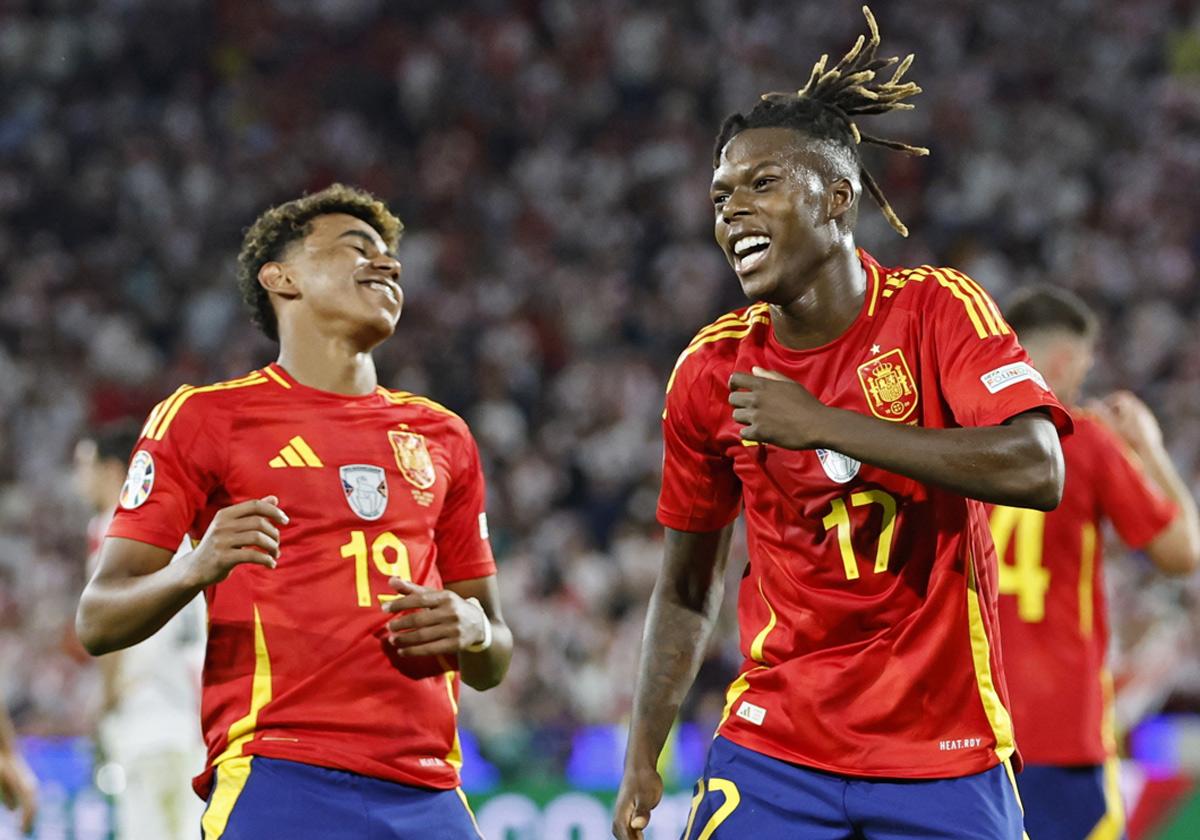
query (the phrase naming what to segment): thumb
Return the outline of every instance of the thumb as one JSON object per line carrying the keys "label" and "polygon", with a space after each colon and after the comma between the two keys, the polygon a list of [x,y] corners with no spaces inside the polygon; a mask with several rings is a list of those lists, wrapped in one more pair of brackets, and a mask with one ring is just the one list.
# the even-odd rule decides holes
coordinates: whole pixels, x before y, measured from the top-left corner
{"label": "thumb", "polygon": [[261,498],[260,500],[272,505],[278,505],[279,500],[277,496],[273,495],[269,495]]}
{"label": "thumb", "polygon": [[777,381],[782,381],[787,382],[792,381],[787,377],[777,372],[754,366],[752,369],[752,373],[756,376]]}

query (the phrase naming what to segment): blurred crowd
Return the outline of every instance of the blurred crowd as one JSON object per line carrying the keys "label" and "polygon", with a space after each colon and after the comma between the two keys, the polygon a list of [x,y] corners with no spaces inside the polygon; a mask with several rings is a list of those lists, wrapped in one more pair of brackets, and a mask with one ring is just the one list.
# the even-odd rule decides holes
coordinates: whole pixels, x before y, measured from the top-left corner
{"label": "blurred crowd", "polygon": [[[0,687],[23,732],[85,733],[98,700],[97,677],[69,629],[84,576],[84,512],[70,485],[73,442],[101,422],[143,413],[178,385],[230,378],[272,360],[274,347],[251,327],[234,288],[234,258],[244,229],[263,208],[341,179],[382,195],[409,227],[400,248],[406,304],[397,336],[377,354],[383,384],[429,395],[468,418],[483,450],[506,616],[519,643],[509,678],[493,693],[465,698],[465,717],[491,759],[503,767],[560,766],[572,729],[627,716],[644,610],[661,555],[654,515],[661,456],[658,421],[664,386],[675,357],[699,327],[741,302],[736,280],[712,241],[708,190],[714,134],[728,111],[749,109],[761,92],[800,87],[819,53],[846,47],[865,26],[857,2],[490,0],[450,4],[426,0],[174,0],[0,0]],[[912,0],[877,5],[885,54],[917,53],[910,77],[925,87],[914,111],[875,118],[870,131],[932,148],[928,159],[868,151],[867,163],[913,234],[902,241],[865,199],[857,241],[885,264],[954,264],[1002,300],[1021,282],[1050,281],[1076,290],[1101,312],[1105,333],[1089,390],[1133,389],[1156,410],[1177,463],[1194,486],[1200,478],[1200,10],[1198,0],[977,0]],[[1139,558],[1114,560],[1127,720],[1164,705],[1200,709],[1199,584],[1143,585]],[[686,715],[711,721],[739,658],[728,615]]]}

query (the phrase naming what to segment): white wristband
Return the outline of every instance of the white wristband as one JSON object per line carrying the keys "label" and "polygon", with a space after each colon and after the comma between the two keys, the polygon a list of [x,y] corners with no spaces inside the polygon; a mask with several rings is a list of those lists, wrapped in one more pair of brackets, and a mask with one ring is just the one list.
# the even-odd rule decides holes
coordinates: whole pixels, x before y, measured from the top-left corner
{"label": "white wristband", "polygon": [[493,631],[490,619],[477,597],[470,597],[464,600],[474,605],[479,610],[483,617],[484,629],[484,636],[482,641],[465,647],[464,650],[474,653],[486,651],[491,646],[493,639]]}

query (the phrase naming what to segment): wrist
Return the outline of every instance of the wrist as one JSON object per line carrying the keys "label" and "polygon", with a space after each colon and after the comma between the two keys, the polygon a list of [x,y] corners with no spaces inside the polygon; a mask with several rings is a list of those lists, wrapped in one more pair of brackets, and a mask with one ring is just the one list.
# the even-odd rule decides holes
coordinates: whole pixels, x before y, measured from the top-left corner
{"label": "wrist", "polygon": [[473,605],[479,612],[482,619],[483,636],[480,640],[463,648],[466,652],[477,653],[484,652],[491,647],[493,640],[493,630],[490,619],[477,597],[470,597],[463,600]]}

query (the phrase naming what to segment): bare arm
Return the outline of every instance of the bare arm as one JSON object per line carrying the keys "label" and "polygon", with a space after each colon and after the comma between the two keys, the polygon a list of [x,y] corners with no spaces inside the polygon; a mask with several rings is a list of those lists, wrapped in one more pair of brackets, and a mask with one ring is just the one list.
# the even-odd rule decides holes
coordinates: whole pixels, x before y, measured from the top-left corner
{"label": "bare arm", "polygon": [[1101,420],[1125,441],[1138,456],[1148,477],[1178,508],[1178,515],[1144,548],[1152,561],[1163,573],[1180,575],[1192,573],[1200,564],[1200,514],[1195,500],[1183,479],[1171,461],[1164,445],[1160,426],[1149,408],[1131,392],[1113,393],[1103,401],[1089,406]]}
{"label": "bare arm", "polygon": [[14,729],[6,708],[0,704],[0,799],[6,808],[19,810],[22,833],[28,833],[32,830],[37,811],[37,785],[36,780],[18,749]]}
{"label": "bare arm", "polygon": [[[387,622],[392,642],[399,654],[406,656],[457,656],[464,683],[480,691],[499,685],[507,670],[512,656],[513,638],[501,615],[498,588],[495,575],[449,583],[444,590],[421,586],[398,577],[389,578],[389,584],[402,596],[384,605],[384,612],[398,615]],[[486,623],[491,625],[492,642],[485,650],[474,652],[467,649],[486,640]],[[468,598],[478,598],[480,608],[469,602]]]}
{"label": "bare arm", "polygon": [[1064,465],[1058,436],[1052,422],[1039,410],[1022,413],[998,426],[944,429],[928,429],[879,419],[824,405],[802,386],[778,374],[757,369],[759,376],[735,372],[730,381],[734,420],[743,424],[742,438],[795,450],[826,447],[858,460],[922,482],[939,486],[978,500],[1004,505],[1050,510],[1060,502],[1064,478]]}
{"label": "bare arm", "polygon": [[98,568],[82,594],[76,617],[76,632],[89,654],[98,655],[126,648],[154,634],[205,587],[225,579],[235,566],[248,562],[273,568],[279,555],[279,532],[274,523],[285,524],[287,520],[273,496],[234,505],[219,511],[197,548],[172,564],[173,551],[132,540],[108,537],[102,546]]}
{"label": "bare arm", "polygon": [[615,809],[613,832],[621,840],[640,840],[650,814],[662,796],[663,785],[655,766],[679,709],[700,667],[720,607],[732,525],[715,532],[691,533],[667,529],[662,569],[651,597],[643,641],[623,778]]}

